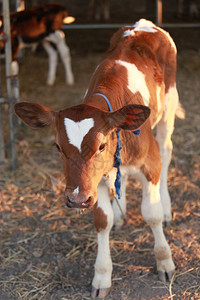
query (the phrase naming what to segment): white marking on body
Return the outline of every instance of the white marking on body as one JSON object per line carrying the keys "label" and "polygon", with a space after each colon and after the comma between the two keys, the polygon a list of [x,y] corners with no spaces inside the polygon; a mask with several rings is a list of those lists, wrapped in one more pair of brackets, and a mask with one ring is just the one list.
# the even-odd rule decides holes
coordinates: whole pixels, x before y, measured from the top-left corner
{"label": "white marking on body", "polygon": [[73,192],[74,196],[76,194],[79,194],[79,187],[77,187]]}
{"label": "white marking on body", "polygon": [[143,99],[145,105],[148,106],[149,104],[150,95],[145,79],[145,75],[140,71],[138,69],[134,64],[124,61],[120,60],[116,60],[115,62],[125,67],[127,71],[128,77],[128,87],[130,91],[134,94],[138,92],[140,92],[141,95]]}
{"label": "white marking on body", "polygon": [[152,22],[148,20],[141,18],[143,19],[141,19],[132,26],[135,27],[135,30],[138,30],[150,32],[155,32],[158,30],[154,28],[157,26]]}
{"label": "white marking on body", "polygon": [[134,36],[136,31],[144,31],[150,33],[158,32],[156,31],[158,30],[154,28],[157,27],[150,21],[148,21],[144,19],[141,19],[133,25],[134,29],[131,30],[131,29],[126,30],[123,34],[123,38],[124,37],[130,36],[128,35]]}
{"label": "white marking on body", "polygon": [[124,30],[123,37],[134,36],[135,34],[134,29],[129,29],[125,31]]}
{"label": "white marking on body", "polygon": [[85,119],[79,122],[76,122],[68,118],[64,118],[64,122],[65,128],[69,141],[69,143],[78,148],[79,152],[81,152],[81,144],[84,138],[89,131],[94,125],[94,119],[92,118]]}

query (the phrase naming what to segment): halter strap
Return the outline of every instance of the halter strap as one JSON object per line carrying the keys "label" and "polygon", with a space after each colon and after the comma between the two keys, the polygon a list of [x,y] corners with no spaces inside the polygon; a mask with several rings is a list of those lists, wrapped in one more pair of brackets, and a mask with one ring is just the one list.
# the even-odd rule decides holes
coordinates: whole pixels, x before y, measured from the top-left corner
{"label": "halter strap", "polygon": [[[110,112],[113,112],[113,110],[109,100],[108,99],[104,94],[100,93],[95,93],[95,95],[98,95],[104,98],[107,103],[107,104],[109,108]],[[132,131],[133,134],[138,135],[140,134],[141,130],[139,129]]]}
{"label": "halter strap", "polygon": [[104,98],[108,105],[110,111],[113,112],[113,110],[109,100],[108,99],[104,94],[99,93],[95,93],[95,95],[98,95]]}

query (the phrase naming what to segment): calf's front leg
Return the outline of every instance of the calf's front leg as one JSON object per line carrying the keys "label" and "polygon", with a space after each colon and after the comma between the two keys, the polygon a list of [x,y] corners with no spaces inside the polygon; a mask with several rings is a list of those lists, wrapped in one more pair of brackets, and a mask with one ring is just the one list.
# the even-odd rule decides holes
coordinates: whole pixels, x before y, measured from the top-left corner
{"label": "calf's front leg", "polygon": [[109,239],[109,234],[113,224],[113,212],[111,204],[107,186],[102,181],[98,186],[97,190],[98,194],[98,199],[97,203],[94,208],[94,222],[97,233],[98,249],[97,256],[95,264],[95,272],[94,277],[92,283],[92,291],[91,295],[93,299],[97,298],[103,299],[108,293],[110,289],[111,285],[112,266],[112,262],[110,254]]}

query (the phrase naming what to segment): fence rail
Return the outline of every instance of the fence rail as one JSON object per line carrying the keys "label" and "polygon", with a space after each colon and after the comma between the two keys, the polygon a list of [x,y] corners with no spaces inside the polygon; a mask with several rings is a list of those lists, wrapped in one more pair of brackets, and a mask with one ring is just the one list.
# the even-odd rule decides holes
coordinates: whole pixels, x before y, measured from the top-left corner
{"label": "fence rail", "polygon": [[[78,29],[113,29],[120,28],[126,26],[133,26],[133,24],[126,24],[120,23],[116,23],[114,24],[67,24],[69,25],[65,24],[61,27],[64,29],[73,29],[71,30]],[[165,23],[161,24],[156,24],[159,26],[163,28],[200,28],[200,23]]]}

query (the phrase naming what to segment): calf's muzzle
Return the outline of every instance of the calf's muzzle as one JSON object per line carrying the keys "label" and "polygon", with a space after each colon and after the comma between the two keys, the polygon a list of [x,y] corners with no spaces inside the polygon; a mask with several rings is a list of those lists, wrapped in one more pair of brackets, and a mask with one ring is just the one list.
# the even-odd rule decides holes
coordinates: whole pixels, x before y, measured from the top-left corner
{"label": "calf's muzzle", "polygon": [[81,196],[83,197],[79,197],[71,195],[66,195],[66,201],[67,199],[66,205],[70,208],[81,208],[79,209],[87,208],[91,207],[93,202],[93,197],[91,196],[87,197]]}

